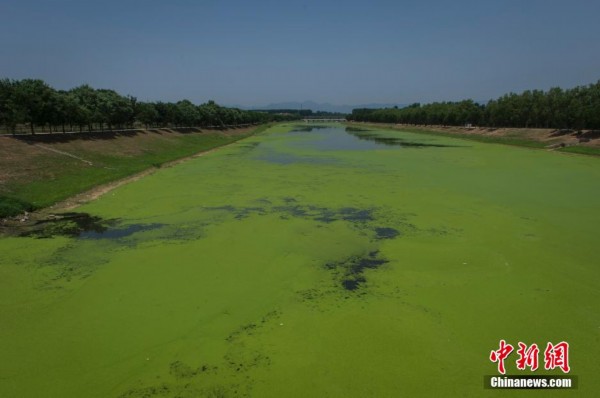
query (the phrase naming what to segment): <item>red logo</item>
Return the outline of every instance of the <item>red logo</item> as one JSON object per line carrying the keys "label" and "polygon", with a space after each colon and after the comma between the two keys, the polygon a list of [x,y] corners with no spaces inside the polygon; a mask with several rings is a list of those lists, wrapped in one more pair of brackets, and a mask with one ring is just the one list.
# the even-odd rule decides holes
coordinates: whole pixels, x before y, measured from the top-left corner
{"label": "red logo", "polygon": [[548,370],[554,369],[558,367],[565,373],[568,373],[570,370],[568,356],[569,344],[563,341],[555,345],[548,341],[547,347],[544,353],[545,363],[545,369]]}
{"label": "red logo", "polygon": [[[561,369],[565,373],[570,373],[569,358],[569,344],[563,341],[555,345],[548,341],[544,354],[544,369],[549,370],[557,368]],[[535,343],[528,346],[522,342],[517,343],[519,347],[516,352],[518,356],[516,363],[517,369],[525,371],[528,367],[532,371],[537,370],[539,365],[539,347]],[[493,362],[498,364],[498,372],[502,374],[506,373],[504,362],[514,350],[513,346],[504,340],[500,340],[499,345],[499,349],[491,351],[489,359]]]}
{"label": "red logo", "polygon": [[490,360],[493,362],[498,362],[498,370],[501,374],[505,374],[505,370],[504,361],[509,355],[513,351],[514,347],[510,344],[506,344],[505,340],[500,340],[500,348],[496,351],[492,351],[490,355]]}
{"label": "red logo", "polygon": [[524,370],[528,367],[530,367],[531,371],[535,371],[538,367],[538,359],[539,349],[537,344],[533,344],[528,348],[526,344],[519,342],[519,348],[517,351],[518,356],[519,354],[519,358],[516,362],[518,370]]}

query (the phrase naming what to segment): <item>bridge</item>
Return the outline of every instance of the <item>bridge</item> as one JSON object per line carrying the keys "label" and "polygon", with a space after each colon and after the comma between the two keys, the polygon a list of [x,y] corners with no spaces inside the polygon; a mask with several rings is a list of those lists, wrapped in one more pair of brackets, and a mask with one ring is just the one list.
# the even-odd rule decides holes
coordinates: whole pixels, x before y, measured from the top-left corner
{"label": "bridge", "polygon": [[320,123],[339,122],[345,122],[348,120],[344,119],[324,118],[305,118],[302,120],[306,123]]}

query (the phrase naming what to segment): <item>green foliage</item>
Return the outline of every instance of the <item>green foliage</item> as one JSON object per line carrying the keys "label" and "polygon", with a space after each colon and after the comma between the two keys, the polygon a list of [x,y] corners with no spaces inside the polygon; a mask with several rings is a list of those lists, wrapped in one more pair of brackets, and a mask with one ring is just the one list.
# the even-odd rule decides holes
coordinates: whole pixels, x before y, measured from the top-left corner
{"label": "green foliage", "polygon": [[250,111],[223,107],[212,101],[197,106],[188,100],[182,100],[176,103],[152,102],[138,102],[136,98],[131,96],[122,96],[113,90],[92,88],[88,85],[82,85],[67,91],[57,91],[41,80],[28,79],[17,81],[3,78],[0,82],[0,123],[6,131],[14,132],[18,125],[28,124],[32,135],[41,127],[46,131],[67,130],[80,129],[95,130],[133,128],[139,125],[150,127],[222,127],[236,125],[260,124],[271,121],[294,120],[299,119],[301,115],[280,115],[266,112]]}
{"label": "green foliage", "polygon": [[4,196],[0,196],[0,218],[8,217],[20,214],[26,211],[30,211],[34,209],[31,204],[19,199]]}
{"label": "green foliage", "polygon": [[137,119],[143,124],[147,127],[155,123],[159,118],[159,114],[155,105],[150,103],[139,103],[137,111]]}
{"label": "green foliage", "polygon": [[498,127],[548,128],[565,129],[600,129],[600,81],[597,83],[566,90],[553,88],[546,92],[538,90],[526,91],[521,94],[509,93],[484,105],[477,104],[471,100],[456,102],[437,102],[425,105],[415,104],[404,108],[368,109],[354,109],[350,120],[385,123],[397,123],[421,125],[445,125],[458,126],[467,124]]}
{"label": "green foliage", "polygon": [[56,92],[42,80],[32,79],[24,79],[13,84],[13,89],[11,101],[16,110],[17,120],[29,124],[32,133],[35,133],[34,125],[43,125],[51,118],[54,111],[55,98]]}
{"label": "green foliage", "polygon": [[463,125],[468,123],[475,124],[481,123],[484,112],[484,107],[470,100],[466,100],[459,102],[448,102],[434,103],[421,106],[417,103],[401,109],[396,108],[376,109],[354,109],[350,117],[351,120],[387,123],[421,124],[434,125]]}

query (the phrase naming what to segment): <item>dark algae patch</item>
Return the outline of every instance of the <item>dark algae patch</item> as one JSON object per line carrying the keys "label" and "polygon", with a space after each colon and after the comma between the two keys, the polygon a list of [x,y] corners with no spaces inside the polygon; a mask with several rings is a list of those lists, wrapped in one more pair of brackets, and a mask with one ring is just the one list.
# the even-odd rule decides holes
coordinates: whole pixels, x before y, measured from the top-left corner
{"label": "dark algae patch", "polygon": [[360,209],[349,207],[345,207],[339,210],[339,212],[342,220],[353,222],[364,222],[373,220],[373,209]]}
{"label": "dark algae patch", "polygon": [[377,227],[375,228],[376,238],[379,239],[392,239],[400,235],[400,233],[397,229],[388,227]]}
{"label": "dark algae patch", "polygon": [[203,210],[209,211],[213,211],[222,212],[233,214],[236,220],[242,220],[254,214],[263,215],[267,213],[264,207],[236,207],[229,205],[225,206],[204,207]]}
{"label": "dark algae patch", "polygon": [[363,209],[351,207],[331,208],[308,204],[301,204],[296,199],[289,197],[285,197],[281,200],[286,204],[282,205],[273,205],[271,201],[263,198],[259,200],[266,206],[257,207],[253,206],[245,207],[238,207],[229,205],[223,206],[203,207],[202,210],[207,211],[224,212],[232,215],[235,220],[243,220],[253,215],[258,215],[279,214],[281,218],[286,219],[290,217],[297,217],[309,219],[324,223],[330,223],[336,221],[346,221],[354,223],[363,223],[374,220],[373,213],[374,209]]}
{"label": "dark algae patch", "polygon": [[337,209],[330,208],[312,205],[305,205],[295,204],[297,205],[277,206],[273,209],[278,212],[283,213],[282,217],[286,217],[291,216],[311,219],[323,223],[329,223],[340,220],[352,222],[364,222],[372,220],[373,218],[371,209],[361,209],[348,207]]}
{"label": "dark algae patch", "polygon": [[225,352],[218,362],[201,361],[193,365],[188,361],[178,359],[168,364],[168,376],[157,376],[157,384],[144,383],[121,394],[119,398],[166,397],[250,397],[255,396],[253,392],[256,372],[263,372],[269,369],[272,363],[266,346],[256,343],[265,338],[264,334],[277,327],[281,315],[279,311],[271,311],[254,321],[240,326],[230,333],[226,339],[227,345]]}
{"label": "dark algae patch", "polygon": [[366,282],[366,279],[362,276],[356,276],[350,279],[345,279],[342,281],[342,285],[344,289],[351,291],[357,290],[361,284]]}
{"label": "dark algae patch", "polygon": [[109,227],[102,230],[86,230],[81,232],[78,236],[79,238],[88,239],[118,239],[130,236],[136,233],[158,229],[166,226],[166,224],[156,223],[152,223],[150,224],[132,224],[119,227]]}
{"label": "dark algae patch", "polygon": [[42,238],[51,238],[57,236],[86,239],[118,239],[130,236],[139,232],[148,231],[160,228],[166,225],[158,223],[144,224],[132,224],[121,226],[118,219],[105,220],[98,216],[91,215],[87,213],[69,212],[67,213],[53,214],[40,219],[32,220],[27,220],[23,222],[15,222],[3,226],[2,230],[6,235],[11,236]]}
{"label": "dark algae patch", "polygon": [[197,376],[201,374],[209,374],[218,371],[218,367],[205,364],[199,366],[195,368],[193,368],[189,365],[181,361],[175,361],[170,364],[169,369],[169,374],[178,379],[189,379]]}
{"label": "dark algae patch", "polygon": [[376,269],[389,262],[387,260],[381,257],[379,251],[373,251],[361,256],[354,256],[339,262],[327,263],[324,267],[334,271],[341,280],[341,285],[345,290],[354,291],[358,289],[367,282],[366,276],[364,274],[365,270],[372,269],[370,270]]}
{"label": "dark algae patch", "polygon": [[14,234],[25,237],[46,238],[57,236],[77,237],[84,233],[89,232],[99,234],[104,233],[115,220],[105,220],[100,217],[91,215],[87,213],[68,212],[49,216],[31,223],[22,223],[22,225],[15,225],[7,231],[10,234]]}

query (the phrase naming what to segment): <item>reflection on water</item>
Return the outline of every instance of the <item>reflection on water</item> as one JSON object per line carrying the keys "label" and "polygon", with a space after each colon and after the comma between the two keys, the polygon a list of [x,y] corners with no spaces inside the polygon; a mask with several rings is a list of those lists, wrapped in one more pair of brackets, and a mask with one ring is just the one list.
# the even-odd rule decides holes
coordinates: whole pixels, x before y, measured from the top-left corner
{"label": "reflection on water", "polygon": [[427,140],[425,139],[418,141],[409,141],[397,136],[391,136],[381,135],[374,131],[355,127],[346,127],[344,131],[360,140],[364,140],[374,142],[386,146],[415,147],[415,148],[424,147],[432,147],[436,148],[451,147],[459,147],[456,145],[452,145],[424,142]]}
{"label": "reflection on water", "polygon": [[296,125],[290,132],[290,133],[299,132],[312,132],[313,130],[326,129],[331,128],[330,126],[318,125]]}
{"label": "reflection on water", "polygon": [[269,148],[265,148],[262,154],[257,158],[272,163],[284,165],[290,164],[305,163],[321,163],[325,164],[330,163],[334,163],[335,159],[328,158],[324,157],[308,156],[299,156],[292,153],[286,152],[281,152],[273,150]]}
{"label": "reflection on water", "polygon": [[166,225],[165,224],[154,223],[150,224],[134,224],[128,225],[118,228],[105,228],[103,231],[91,230],[84,231],[79,234],[79,238],[90,239],[118,239],[130,236],[138,232],[148,231],[160,228]]}
{"label": "reflection on water", "polygon": [[338,150],[364,150],[377,149],[380,147],[375,141],[374,143],[362,141],[356,137],[346,132],[345,128],[340,126],[314,125],[309,126],[297,126],[287,134],[294,134],[301,133],[305,138],[300,141],[292,141],[289,145],[293,147],[298,147],[304,149],[327,151]]}
{"label": "reflection on water", "polygon": [[290,145],[309,149],[314,149],[326,151],[337,150],[368,150],[379,149],[387,147],[424,148],[428,147],[435,148],[456,147],[456,145],[451,145],[427,142],[427,138],[417,141],[409,141],[397,136],[383,135],[373,130],[364,129],[355,127],[341,127],[321,125],[311,126],[303,126],[299,125],[289,132],[293,134],[301,133],[306,136],[306,140],[291,142]]}
{"label": "reflection on water", "polygon": [[364,140],[378,143],[379,144],[387,146],[413,147],[417,148],[426,147],[435,147],[439,148],[448,147],[457,147],[456,145],[436,144],[422,142],[408,141],[401,138],[397,137],[382,136],[367,130],[359,130],[347,128],[346,131],[347,133],[351,134],[360,140]]}
{"label": "reflection on water", "polygon": [[38,220],[30,224],[14,225],[9,228],[5,228],[4,233],[10,236],[31,237],[40,239],[58,236],[87,239],[118,239],[130,236],[136,233],[160,228],[166,225],[157,223],[145,224],[134,224],[119,226],[118,220],[107,220],[87,213],[69,212],[67,213],[55,214]]}

